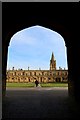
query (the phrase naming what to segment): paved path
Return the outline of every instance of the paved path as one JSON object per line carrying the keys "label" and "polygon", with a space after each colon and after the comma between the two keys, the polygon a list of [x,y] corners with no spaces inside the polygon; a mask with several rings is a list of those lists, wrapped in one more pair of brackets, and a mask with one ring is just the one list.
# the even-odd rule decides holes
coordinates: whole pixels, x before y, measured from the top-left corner
{"label": "paved path", "polygon": [[16,87],[12,87],[10,88],[11,87],[5,89],[9,91],[15,90],[13,91],[17,90],[21,90],[19,91],[24,90],[37,90],[35,91],[39,90],[41,91],[44,90],[68,90],[68,87],[34,87],[30,88],[29,86],[29,88],[25,88],[24,86],[24,88]]}
{"label": "paved path", "polygon": [[26,88],[11,88],[7,89],[6,95],[6,99],[4,100],[3,109],[3,117],[6,118],[13,120],[14,119],[19,118],[23,120],[27,118],[27,120],[32,118],[37,119],[42,119],[53,118],[55,120],[56,118],[60,120],[60,118],[63,119],[67,118],[68,119],[76,117],[76,116],[79,117],[79,113],[80,114],[77,109],[72,101],[69,101],[68,95],[68,91],[66,86],[65,88],[59,87],[61,88]]}

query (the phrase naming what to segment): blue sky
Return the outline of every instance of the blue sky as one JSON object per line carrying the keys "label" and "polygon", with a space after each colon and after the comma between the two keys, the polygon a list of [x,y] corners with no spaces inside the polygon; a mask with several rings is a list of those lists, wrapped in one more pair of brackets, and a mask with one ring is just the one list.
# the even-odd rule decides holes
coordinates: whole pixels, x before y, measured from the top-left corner
{"label": "blue sky", "polygon": [[12,68],[14,65],[15,69],[23,68],[21,69],[28,69],[28,65],[29,67],[29,69],[34,69],[38,70],[40,68],[46,70],[44,69],[49,69],[52,52],[54,53],[54,56],[56,60],[56,65],[58,70],[59,66],[66,69],[67,69],[67,62],[66,49],[64,40],[62,36],[56,32],[49,29],[45,28],[41,26],[36,25],[22,30],[14,34],[11,39],[8,49],[8,54],[7,69],[12,69]]}

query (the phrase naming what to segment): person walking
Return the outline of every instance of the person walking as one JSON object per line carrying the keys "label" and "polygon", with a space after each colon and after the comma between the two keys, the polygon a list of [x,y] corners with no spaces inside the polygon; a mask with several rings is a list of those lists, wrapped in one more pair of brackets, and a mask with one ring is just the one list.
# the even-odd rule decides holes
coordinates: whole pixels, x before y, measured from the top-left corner
{"label": "person walking", "polygon": [[36,87],[37,87],[39,83],[37,80],[35,81]]}

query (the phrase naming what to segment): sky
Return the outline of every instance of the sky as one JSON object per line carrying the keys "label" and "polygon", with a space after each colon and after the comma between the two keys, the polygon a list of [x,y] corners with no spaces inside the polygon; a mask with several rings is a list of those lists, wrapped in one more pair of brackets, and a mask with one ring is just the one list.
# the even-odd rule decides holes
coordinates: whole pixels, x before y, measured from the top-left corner
{"label": "sky", "polygon": [[60,67],[67,69],[67,60],[66,49],[64,39],[60,34],[47,28],[40,26],[36,25],[22,30],[14,34],[11,39],[9,45],[8,50],[8,54],[7,69],[12,69],[13,66],[16,69],[23,69],[27,70],[28,68],[32,70],[38,70],[39,68],[43,70],[49,70],[50,66],[50,61],[52,53],[53,51],[56,62],[56,65],[57,69]]}

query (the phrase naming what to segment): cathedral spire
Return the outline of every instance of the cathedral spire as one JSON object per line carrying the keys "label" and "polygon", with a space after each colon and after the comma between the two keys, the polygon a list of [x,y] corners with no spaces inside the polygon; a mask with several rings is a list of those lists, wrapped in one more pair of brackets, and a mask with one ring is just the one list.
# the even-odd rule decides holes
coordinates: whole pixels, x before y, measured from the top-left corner
{"label": "cathedral spire", "polygon": [[50,70],[52,70],[56,69],[56,60],[54,60],[54,55],[52,51],[52,54],[50,62]]}
{"label": "cathedral spire", "polygon": [[51,59],[54,60],[54,55],[52,51],[52,55]]}

